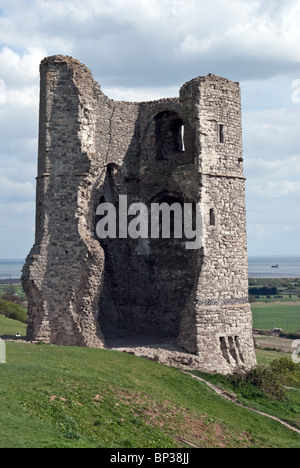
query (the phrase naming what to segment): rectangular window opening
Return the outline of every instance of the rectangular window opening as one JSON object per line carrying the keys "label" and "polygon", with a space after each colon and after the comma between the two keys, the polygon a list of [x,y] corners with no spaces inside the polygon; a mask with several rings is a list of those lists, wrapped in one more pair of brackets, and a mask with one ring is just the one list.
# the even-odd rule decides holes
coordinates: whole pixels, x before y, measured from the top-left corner
{"label": "rectangular window opening", "polygon": [[224,125],[219,125],[219,143],[224,144],[225,140],[224,135]]}
{"label": "rectangular window opening", "polygon": [[216,226],[216,220],[215,211],[212,207],[212,209],[210,209],[210,226]]}

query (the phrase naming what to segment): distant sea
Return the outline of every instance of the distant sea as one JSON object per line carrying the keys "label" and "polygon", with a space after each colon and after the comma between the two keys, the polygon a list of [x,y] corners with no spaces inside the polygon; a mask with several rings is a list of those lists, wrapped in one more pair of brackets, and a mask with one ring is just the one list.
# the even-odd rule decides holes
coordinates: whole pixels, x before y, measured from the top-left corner
{"label": "distant sea", "polygon": [[[271,257],[249,256],[249,278],[300,278],[300,255],[293,256],[289,256],[283,257],[275,255]],[[278,268],[273,268],[271,267],[278,265]]]}
{"label": "distant sea", "polygon": [[[276,255],[271,257],[249,256],[249,278],[300,278],[300,256],[281,257]],[[5,259],[6,260],[0,260],[0,280],[7,279],[20,279],[21,275],[21,271],[24,264],[24,260],[18,259],[9,260]],[[271,268],[277,264],[279,268]]]}
{"label": "distant sea", "polygon": [[0,280],[9,279],[20,279],[21,275],[21,271],[25,262],[24,260],[20,259],[2,259],[4,260],[0,260]]}

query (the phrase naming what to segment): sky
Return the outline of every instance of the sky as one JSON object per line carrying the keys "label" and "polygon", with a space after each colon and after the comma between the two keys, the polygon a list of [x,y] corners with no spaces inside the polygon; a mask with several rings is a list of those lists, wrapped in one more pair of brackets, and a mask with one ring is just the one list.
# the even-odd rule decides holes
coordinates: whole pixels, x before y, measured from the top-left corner
{"label": "sky", "polygon": [[249,255],[299,255],[300,207],[300,0],[153,0],[0,0],[0,258],[25,258],[33,245],[35,220],[35,179],[37,171],[38,113],[39,99],[39,63],[44,57],[58,54],[69,55],[79,60],[91,69],[105,94],[114,99],[141,101],[177,96],[182,85],[193,78],[211,73],[240,82],[242,91],[244,150],[245,161],[248,244]]}

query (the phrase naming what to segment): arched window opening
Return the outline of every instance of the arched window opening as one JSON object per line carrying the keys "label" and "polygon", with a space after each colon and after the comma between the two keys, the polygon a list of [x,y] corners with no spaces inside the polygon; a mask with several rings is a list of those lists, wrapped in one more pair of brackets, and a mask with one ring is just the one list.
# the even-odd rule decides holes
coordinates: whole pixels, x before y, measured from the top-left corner
{"label": "arched window opening", "polygon": [[185,151],[184,139],[184,126],[183,121],[176,112],[172,111],[165,111],[158,114],[155,118],[155,128],[156,150],[156,160],[168,160],[170,156],[176,154],[181,153]]}

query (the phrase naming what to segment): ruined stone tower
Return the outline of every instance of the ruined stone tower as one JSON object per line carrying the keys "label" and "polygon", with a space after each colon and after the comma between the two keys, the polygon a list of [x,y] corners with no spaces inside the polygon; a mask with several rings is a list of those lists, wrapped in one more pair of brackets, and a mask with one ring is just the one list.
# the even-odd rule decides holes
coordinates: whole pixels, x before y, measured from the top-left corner
{"label": "ruined stone tower", "polygon": [[[243,169],[240,85],[213,75],[193,79],[181,88],[179,98],[140,103],[116,102],[106,97],[85,66],[70,57],[55,56],[45,59],[41,64],[40,122],[36,212],[36,240],[23,271],[23,283],[29,303],[28,338],[55,344],[94,347],[105,347],[105,335],[119,329],[133,333],[174,338],[183,349],[198,356],[200,368],[207,371],[231,372],[238,366],[249,368],[255,365],[251,311],[248,302],[248,282],[244,178]],[[97,206],[104,201],[119,207],[119,195],[127,195],[128,204],[142,202],[149,207],[153,202],[197,206],[201,214],[201,247],[187,250],[183,239],[137,238],[98,239],[96,234]]]}

